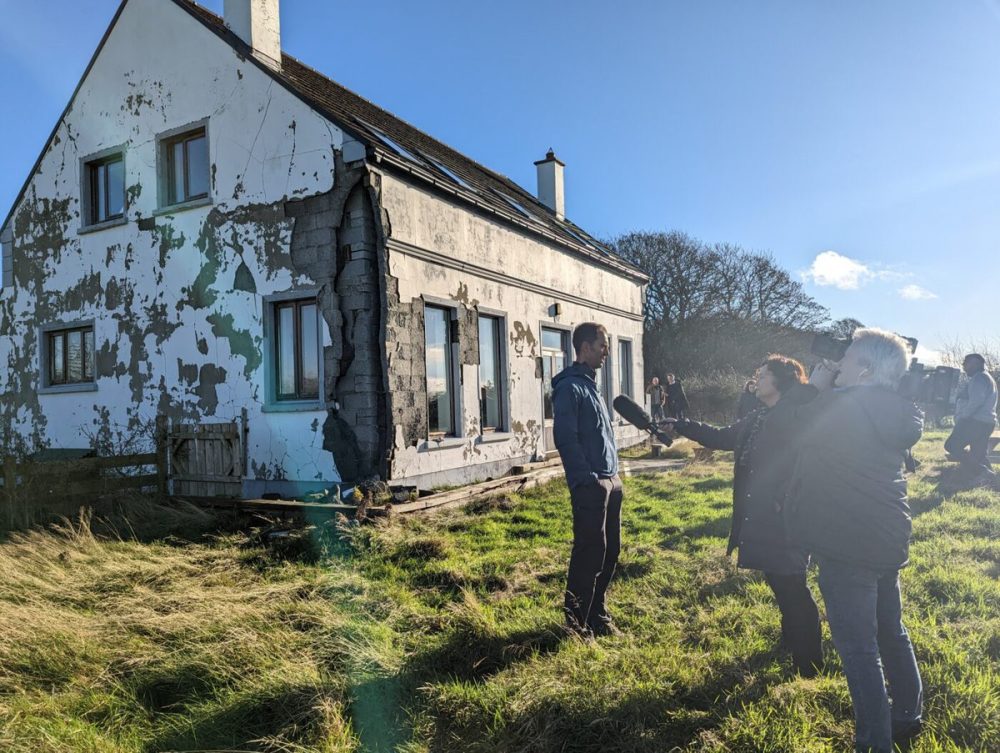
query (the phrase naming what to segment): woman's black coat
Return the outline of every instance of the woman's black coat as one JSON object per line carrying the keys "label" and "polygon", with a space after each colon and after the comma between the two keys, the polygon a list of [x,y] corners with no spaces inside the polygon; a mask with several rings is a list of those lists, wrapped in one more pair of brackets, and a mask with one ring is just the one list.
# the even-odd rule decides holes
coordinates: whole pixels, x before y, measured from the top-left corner
{"label": "woman's black coat", "polygon": [[735,451],[733,516],[727,554],[738,548],[738,567],[782,574],[804,572],[808,564],[808,553],[788,544],[782,506],[796,460],[796,427],[794,422],[769,420],[814,399],[818,393],[812,385],[797,385],[787,391],[773,408],[758,409],[730,426],[719,428],[689,420],[678,421],[675,426],[677,432],[708,448]]}

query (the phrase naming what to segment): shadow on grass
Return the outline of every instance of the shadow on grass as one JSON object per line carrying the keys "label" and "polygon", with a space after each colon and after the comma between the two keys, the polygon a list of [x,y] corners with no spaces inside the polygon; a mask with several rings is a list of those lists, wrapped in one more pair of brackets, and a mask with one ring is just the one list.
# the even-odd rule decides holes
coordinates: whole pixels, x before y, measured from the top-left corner
{"label": "shadow on grass", "polygon": [[407,673],[426,681],[435,679],[452,678],[463,680],[483,680],[535,655],[555,652],[563,641],[568,639],[560,623],[553,623],[540,630],[536,629],[500,634],[486,634],[472,626],[459,626],[439,645],[415,657],[407,667]]}
{"label": "shadow on grass", "polygon": [[[513,715],[507,717],[507,709],[476,705],[468,708],[469,713],[456,714],[449,703],[434,716],[439,720],[431,751],[479,749],[498,750],[529,750],[535,753],[586,753],[599,750],[608,753],[657,753],[670,750],[687,750],[723,724],[729,715],[740,715],[742,707],[765,695],[768,684],[763,669],[776,660],[776,651],[761,651],[726,664],[706,675],[703,682],[691,686],[616,688],[613,700],[608,697],[609,688],[595,688],[588,694],[559,693],[551,695]],[[487,727],[493,728],[487,740],[483,736]],[[434,705],[432,690],[430,694],[432,709]]]}
{"label": "shadow on grass", "polygon": [[690,487],[695,491],[700,492],[706,492],[723,490],[732,488],[732,480],[724,477],[712,477],[693,482]]}
{"label": "shadow on grass", "polygon": [[697,525],[680,527],[676,526],[663,527],[660,532],[665,536],[660,542],[660,547],[675,548],[684,543],[695,539],[708,537],[713,538],[728,538],[730,531],[732,514],[728,512],[724,515],[707,520]]}
{"label": "shadow on grass", "polygon": [[265,737],[291,736],[302,741],[322,720],[318,698],[323,692],[313,685],[302,685],[271,692],[262,692],[235,698],[228,702],[220,702],[215,710],[207,713],[188,710],[171,715],[165,721],[168,729],[147,743],[143,749],[149,753],[164,751],[202,751],[219,749],[249,751],[265,750],[258,741]]}

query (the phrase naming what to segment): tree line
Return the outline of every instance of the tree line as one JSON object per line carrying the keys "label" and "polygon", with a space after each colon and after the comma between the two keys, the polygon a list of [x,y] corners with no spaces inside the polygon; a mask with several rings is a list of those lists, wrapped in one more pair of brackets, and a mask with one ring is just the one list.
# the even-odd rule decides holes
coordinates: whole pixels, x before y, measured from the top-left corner
{"label": "tree line", "polygon": [[646,290],[644,353],[647,377],[672,372],[693,381],[720,380],[730,382],[724,399],[730,399],[733,384],[741,383],[769,353],[780,352],[810,362],[809,347],[814,332],[827,331],[844,337],[861,324],[853,319],[831,321],[829,311],[806,292],[803,286],[768,253],[748,250],[732,243],[708,244],[680,231],[661,232],[630,232],[609,240],[608,244],[617,254],[645,271],[651,278]]}

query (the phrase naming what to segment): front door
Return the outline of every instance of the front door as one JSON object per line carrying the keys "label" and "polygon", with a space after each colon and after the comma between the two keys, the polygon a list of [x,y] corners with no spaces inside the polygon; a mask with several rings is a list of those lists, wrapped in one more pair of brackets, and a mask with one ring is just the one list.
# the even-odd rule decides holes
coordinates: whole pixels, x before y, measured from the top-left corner
{"label": "front door", "polygon": [[568,333],[562,330],[542,327],[542,335],[541,352],[543,371],[542,396],[544,448],[546,452],[556,451],[553,434],[553,420],[554,414],[552,398],[552,377],[564,369],[569,363],[569,338]]}

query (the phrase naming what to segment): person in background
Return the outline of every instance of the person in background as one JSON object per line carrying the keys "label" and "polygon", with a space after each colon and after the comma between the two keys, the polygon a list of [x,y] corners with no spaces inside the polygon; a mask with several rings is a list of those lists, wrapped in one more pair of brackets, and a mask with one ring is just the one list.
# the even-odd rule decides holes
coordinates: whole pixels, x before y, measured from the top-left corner
{"label": "person in background", "polygon": [[618,452],[612,424],[606,405],[597,388],[596,371],[605,365],[609,346],[606,328],[594,322],[586,322],[576,327],[572,337],[576,358],[574,363],[553,377],[554,439],[562,461],[570,491],[573,519],[573,543],[564,598],[564,611],[568,629],[584,638],[618,633],[606,606],[606,592],[614,573],[620,551],[623,489],[618,472]]}
{"label": "person in background", "polygon": [[661,385],[658,377],[653,377],[646,389],[646,394],[650,396],[651,416],[654,422],[659,423],[664,419],[664,407],[666,403],[666,392],[663,386]]}
{"label": "person in background", "polygon": [[666,396],[667,412],[669,416],[678,419],[684,418],[689,410],[689,404],[680,381],[672,373],[666,375],[667,384],[666,387]]}
{"label": "person in background", "polygon": [[727,555],[738,549],[738,568],[761,570],[780,608],[783,641],[791,651],[795,670],[804,677],[815,677],[822,664],[821,634],[818,609],[806,581],[809,556],[805,551],[789,543],[781,510],[794,463],[797,444],[794,424],[777,420],[796,406],[809,402],[819,393],[806,383],[805,371],[799,361],[778,355],[770,355],[757,372],[756,392],[762,406],[730,426],[719,428],[686,419],[667,419],[677,433],[712,449],[734,451],[733,513]]}
{"label": "person in background", "polygon": [[756,392],[757,382],[756,378],[748,379],[741,393],[737,408],[737,420],[740,420],[755,410],[764,407],[764,403],[757,397]]}
{"label": "person in background", "polygon": [[899,383],[907,367],[907,347],[901,338],[884,330],[860,328],[835,371],[820,364],[809,381],[821,391],[816,399],[780,417],[797,429],[798,455],[784,507],[790,540],[810,552],[819,566],[819,581],[834,644],[841,658],[853,704],[856,726],[856,752],[889,753],[908,749],[921,727],[923,694],[922,683],[910,638],[903,624],[899,572],[907,563],[911,521],[903,470],[905,454],[921,437],[924,416],[912,401],[898,393]]}
{"label": "person in background", "polygon": [[985,359],[979,354],[974,353],[965,356],[962,368],[969,379],[961,390],[956,406],[954,428],[944,445],[950,459],[959,461],[964,480],[973,484],[992,482],[995,478],[988,459],[988,443],[996,424],[997,386],[993,378],[985,368]]}

